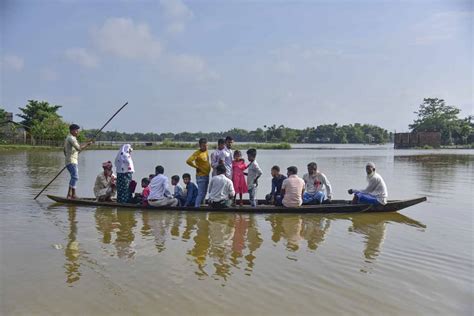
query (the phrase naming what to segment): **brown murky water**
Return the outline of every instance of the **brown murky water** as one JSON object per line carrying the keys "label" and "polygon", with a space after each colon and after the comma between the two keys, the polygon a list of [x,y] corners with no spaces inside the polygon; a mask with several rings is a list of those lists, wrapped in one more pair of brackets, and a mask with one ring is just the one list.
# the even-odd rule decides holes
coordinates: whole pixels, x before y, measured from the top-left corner
{"label": "brown murky water", "polygon": [[[65,206],[54,204],[43,197],[36,202],[32,198],[62,166],[61,152],[0,152],[0,187],[2,199],[0,229],[0,274],[1,314],[180,314],[282,314],[464,314],[473,314],[473,217],[474,151],[394,151],[387,148],[361,149],[268,151],[259,152],[258,161],[266,172],[261,181],[259,198],[270,189],[269,170],[274,163],[284,167],[293,164],[303,170],[309,161],[315,160],[333,183],[336,198],[348,198],[346,188],[365,186],[364,163],[369,160],[374,162],[387,183],[391,199],[428,196],[428,202],[391,214],[318,215],[278,214],[244,214],[165,212]],[[136,151],[134,155],[138,178],[148,175],[156,164],[163,164],[168,175],[189,171],[184,163],[189,151]],[[114,151],[88,151],[80,156],[80,196],[91,196],[93,183],[102,161],[115,158]],[[68,178],[64,174],[47,192],[64,195]]]}

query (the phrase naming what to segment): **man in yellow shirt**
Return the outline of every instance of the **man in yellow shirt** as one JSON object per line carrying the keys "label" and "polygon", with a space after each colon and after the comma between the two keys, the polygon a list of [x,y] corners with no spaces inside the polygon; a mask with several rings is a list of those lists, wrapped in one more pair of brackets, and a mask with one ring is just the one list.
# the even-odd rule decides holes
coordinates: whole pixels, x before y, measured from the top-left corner
{"label": "man in yellow shirt", "polygon": [[199,146],[200,148],[196,151],[187,159],[186,163],[190,166],[196,169],[196,181],[198,188],[198,194],[195,203],[195,207],[199,207],[203,203],[205,199],[209,183],[209,175],[211,168],[208,151],[207,139],[201,138],[199,141]]}

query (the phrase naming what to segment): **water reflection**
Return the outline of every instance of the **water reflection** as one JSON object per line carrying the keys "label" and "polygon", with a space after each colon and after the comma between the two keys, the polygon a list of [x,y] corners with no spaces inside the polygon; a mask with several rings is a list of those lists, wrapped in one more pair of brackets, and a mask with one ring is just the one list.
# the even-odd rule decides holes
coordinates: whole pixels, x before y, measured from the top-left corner
{"label": "water reflection", "polygon": [[68,212],[67,214],[68,218],[68,224],[69,232],[67,236],[67,244],[65,248],[65,257],[66,261],[64,265],[66,273],[67,280],[65,281],[69,284],[72,284],[80,279],[81,273],[79,270],[80,266],[80,256],[79,243],[77,240],[77,232],[78,234],[76,215],[76,206],[67,206]]}
{"label": "water reflection", "polygon": [[141,231],[143,236],[153,237],[156,250],[160,253],[166,250],[166,241],[168,238],[168,229],[170,236],[179,236],[179,213],[175,212],[171,213],[165,213],[159,214],[151,212],[142,212],[142,216],[143,224]]}
{"label": "water reflection", "polygon": [[427,227],[424,224],[398,213],[376,214],[378,213],[370,214],[371,213],[360,216],[350,216],[350,220],[352,221],[352,225],[348,229],[349,232],[353,232],[362,235],[364,238],[364,245],[365,243],[363,254],[364,254],[365,262],[364,266],[360,270],[361,272],[368,273],[371,268],[370,264],[375,262],[376,258],[380,255],[382,246],[386,236],[387,224],[394,223],[404,224],[424,230]]}
{"label": "water reflection", "polygon": [[[115,250],[112,256],[125,260],[134,258],[138,251],[135,245],[136,235],[140,234],[146,246],[140,248],[140,252],[154,247],[156,256],[166,252],[168,241],[180,242],[189,244],[184,253],[195,268],[195,274],[198,279],[212,278],[225,281],[235,273],[240,272],[250,276],[255,269],[258,259],[258,251],[265,239],[259,226],[265,224],[271,227],[267,240],[276,244],[281,243],[285,246],[284,255],[291,260],[297,260],[293,254],[304,249],[315,252],[325,240],[330,230],[332,221],[350,221],[352,225],[347,228],[348,232],[362,235],[364,246],[363,255],[366,263],[373,263],[380,254],[389,222],[412,226],[423,230],[426,226],[419,222],[398,213],[343,215],[314,215],[271,214],[267,215],[191,212],[140,212],[107,208],[97,208],[94,213],[96,228],[99,233],[99,242],[105,245],[113,245]],[[65,253],[67,262],[65,266],[69,284],[77,281],[81,275],[79,271],[79,244],[77,240],[77,224],[75,207],[68,207],[68,220],[69,224],[68,243]],[[110,251],[110,247],[104,247],[103,251]],[[366,272],[367,266],[360,270]]]}
{"label": "water reflection", "polygon": [[306,240],[308,249],[316,251],[318,247],[324,240],[326,234],[330,227],[330,222],[325,216],[315,215],[310,216],[273,214],[266,217],[266,221],[270,222],[272,229],[272,241],[278,243],[282,238],[285,239],[286,244],[285,245],[287,250],[291,252],[295,252],[299,250],[301,241]]}
{"label": "water reflection", "polygon": [[[470,183],[472,180],[472,171],[474,164],[474,155],[413,155],[411,156],[394,156],[394,166],[396,170],[404,170],[411,169],[415,177],[422,180],[421,183],[423,189],[427,194],[440,193],[446,194],[446,178],[456,179],[456,182],[462,183],[463,182]],[[406,168],[408,164],[411,168]]]}

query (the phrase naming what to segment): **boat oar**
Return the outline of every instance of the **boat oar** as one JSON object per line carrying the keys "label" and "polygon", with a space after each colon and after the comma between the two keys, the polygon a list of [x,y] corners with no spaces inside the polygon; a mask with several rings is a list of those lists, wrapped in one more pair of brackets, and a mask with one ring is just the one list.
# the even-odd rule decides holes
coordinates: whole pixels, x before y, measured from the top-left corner
{"label": "boat oar", "polygon": [[[102,131],[115,116],[127,105],[128,105],[128,102],[125,103],[125,104],[121,106],[109,120],[97,131],[90,141],[94,141]],[[49,187],[49,185],[52,183],[57,179],[66,168],[66,166],[64,166],[54,178],[33,198],[36,199]],[[81,151],[87,148],[89,145],[89,144],[85,146]]]}

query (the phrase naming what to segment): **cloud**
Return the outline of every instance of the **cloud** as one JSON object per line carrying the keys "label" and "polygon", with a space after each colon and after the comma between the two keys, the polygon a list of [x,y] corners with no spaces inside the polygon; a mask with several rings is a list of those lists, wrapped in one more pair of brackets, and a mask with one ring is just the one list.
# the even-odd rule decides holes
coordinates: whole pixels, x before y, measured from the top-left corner
{"label": "cloud", "polygon": [[431,44],[436,42],[449,40],[457,36],[464,31],[469,32],[474,15],[474,11],[449,11],[445,12],[440,12],[432,15],[428,18],[415,25],[414,32],[416,34],[415,43],[419,45],[424,45]]}
{"label": "cloud", "polygon": [[187,24],[194,16],[193,12],[180,0],[160,0],[160,5],[163,11],[163,15],[167,22],[167,32],[175,34],[178,33],[183,32]]}
{"label": "cloud", "polygon": [[156,39],[152,35],[147,24],[143,23],[135,23],[132,19],[126,18],[108,18],[100,29],[93,32],[93,37],[96,44],[101,51],[105,53],[109,53],[119,57],[134,59],[145,59],[151,61],[156,61],[159,57],[162,51],[162,44]]}
{"label": "cloud", "polygon": [[169,67],[171,67],[171,71],[176,75],[185,76],[191,76],[198,81],[205,81],[218,79],[219,75],[215,72],[210,69],[205,61],[200,57],[195,55],[183,54],[170,54],[167,61]]}
{"label": "cloud", "polygon": [[86,49],[82,48],[69,48],[65,53],[66,57],[72,61],[84,67],[89,68],[93,68],[97,67],[99,63],[99,59],[95,54],[91,53],[89,53]]}
{"label": "cloud", "polygon": [[16,71],[21,71],[24,67],[24,61],[21,57],[14,55],[5,55],[1,61],[1,67],[6,69],[10,69]]}
{"label": "cloud", "polygon": [[50,81],[56,81],[59,77],[58,73],[55,71],[49,68],[43,68],[40,72],[40,76],[43,80]]}

